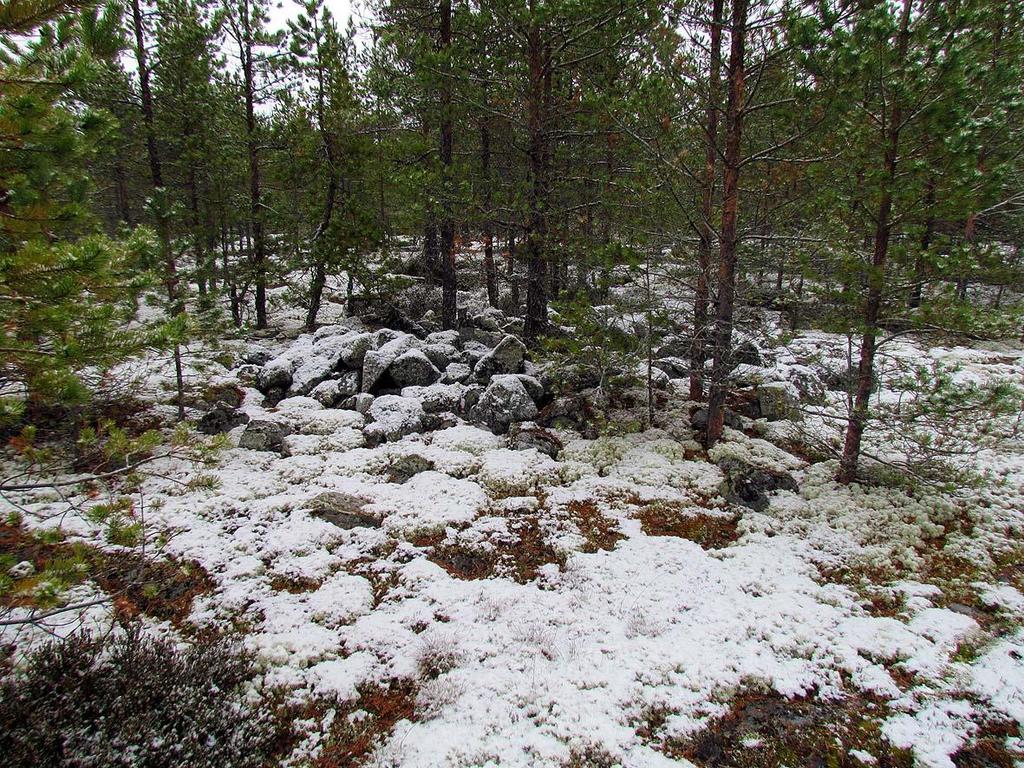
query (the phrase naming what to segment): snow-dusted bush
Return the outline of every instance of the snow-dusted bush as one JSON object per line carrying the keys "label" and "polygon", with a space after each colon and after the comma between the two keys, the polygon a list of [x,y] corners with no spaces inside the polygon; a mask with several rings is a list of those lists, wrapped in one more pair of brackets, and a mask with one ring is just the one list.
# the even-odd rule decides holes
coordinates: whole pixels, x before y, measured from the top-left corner
{"label": "snow-dusted bush", "polygon": [[256,768],[266,764],[279,738],[272,707],[243,695],[246,683],[255,675],[251,659],[228,643],[207,640],[182,650],[166,640],[147,638],[133,630],[112,640],[83,633],[41,648],[30,657],[25,667],[8,675],[0,685],[0,751],[8,768],[35,768],[55,766],[103,766],[109,768]]}

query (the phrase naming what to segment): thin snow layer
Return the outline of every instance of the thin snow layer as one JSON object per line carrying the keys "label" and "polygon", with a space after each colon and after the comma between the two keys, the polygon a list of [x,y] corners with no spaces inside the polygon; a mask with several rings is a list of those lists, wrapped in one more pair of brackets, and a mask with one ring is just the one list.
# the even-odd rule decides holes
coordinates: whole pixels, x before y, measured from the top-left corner
{"label": "thin snow layer", "polygon": [[[188,486],[157,478],[149,480],[147,520],[172,532],[166,552],[199,563],[211,574],[216,589],[196,600],[190,620],[200,626],[242,626],[270,684],[285,685],[296,699],[317,696],[354,701],[361,686],[407,677],[417,681],[417,723],[401,722],[377,747],[377,763],[418,766],[554,766],[593,746],[626,766],[676,765],[640,735],[652,712],[668,713],[658,737],[687,738],[727,712],[732,698],[747,690],[833,697],[861,690],[891,703],[882,732],[896,745],[912,749],[922,765],[945,766],[989,714],[1024,722],[1024,636],[1018,628],[996,636],[956,609],[923,567],[938,546],[984,568],[1009,550],[1024,527],[1024,471],[1019,455],[981,457],[1004,481],[970,491],[979,503],[885,488],[837,485],[831,462],[809,465],[768,442],[731,430],[710,459],[733,459],[796,476],[800,492],[776,492],[765,512],[730,507],[721,495],[723,472],[701,457],[686,427],[588,440],[567,438],[557,461],[534,450],[511,451],[503,438],[464,423],[432,433],[400,436],[422,413],[418,399],[378,397],[373,417],[393,431],[393,442],[366,448],[361,414],[324,408],[309,397],[292,397],[267,410],[250,388],[243,407],[249,416],[288,424],[287,456],[228,447],[210,473],[216,485]],[[477,553],[524,545],[512,533],[527,524],[556,555],[525,584],[503,577],[460,580],[427,557],[439,536]],[[637,513],[646,506],[739,521],[739,540],[716,550],[680,537],[646,535]],[[968,586],[1005,626],[1020,626],[1024,597],[1008,584],[970,577]],[[351,500],[380,525],[343,529],[312,513],[313,501],[327,491]],[[605,551],[588,545],[584,521],[573,516],[579,507],[594,510],[623,535]],[[896,605],[890,616],[875,612],[855,581],[838,574],[867,573]],[[55,500],[41,495],[25,502],[28,512],[52,513]],[[399,484],[388,472],[399,460],[420,470]],[[184,476],[188,467],[167,462],[163,477]],[[315,753],[321,728],[313,728],[302,749]],[[957,660],[964,645],[978,651],[972,662]],[[954,523],[970,519],[970,537]]]}

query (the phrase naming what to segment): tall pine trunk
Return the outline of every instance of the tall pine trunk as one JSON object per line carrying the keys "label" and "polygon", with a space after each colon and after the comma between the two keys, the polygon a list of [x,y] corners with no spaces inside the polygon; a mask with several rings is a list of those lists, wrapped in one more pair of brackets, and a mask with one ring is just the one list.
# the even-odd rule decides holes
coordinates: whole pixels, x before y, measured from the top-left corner
{"label": "tall pine trunk", "polygon": [[[527,50],[529,85],[527,100],[529,141],[528,164],[530,183],[526,239],[527,261],[527,292],[524,325],[524,336],[528,345],[534,346],[547,327],[547,272],[546,249],[547,225],[547,152],[545,86],[550,83],[547,73],[549,62],[545,62],[545,53],[539,21],[535,19],[531,24],[527,37]],[[535,0],[530,0],[530,12],[536,13]]]}
{"label": "tall pine trunk", "polygon": [[[886,129],[882,187],[875,219],[872,265],[868,279],[868,292],[863,311],[864,334],[862,338],[858,368],[857,388],[848,422],[837,478],[842,483],[852,482],[856,477],[864,429],[867,421],[869,401],[874,372],[874,364],[877,346],[877,332],[884,294],[886,265],[892,225],[892,207],[903,110],[899,98],[894,95],[888,121],[884,122]],[[908,48],[911,0],[904,0],[897,47],[897,65],[901,67]]]}
{"label": "tall pine trunk", "polygon": [[[136,48],[136,59],[140,83],[140,94],[146,138],[146,146],[152,184],[155,193],[162,194],[164,190],[162,167],[157,144],[153,101],[151,85],[151,72],[147,54],[140,0],[132,0],[132,16]],[[171,243],[170,224],[168,217],[168,201],[163,200],[156,211],[157,231],[164,271],[164,282],[171,317],[180,317],[186,309],[180,295],[176,261]],[[185,420],[183,371],[180,344],[176,341],[173,346],[173,356],[175,371],[178,419]]]}
{"label": "tall pine trunk", "polygon": [[494,258],[494,226],[491,209],[492,205],[491,175],[490,130],[489,119],[485,117],[481,122],[481,168],[484,187],[483,235],[484,241],[484,265],[485,279],[489,305],[496,308],[499,304],[499,298],[497,280],[497,273]]}
{"label": "tall pine trunk", "polygon": [[438,47],[444,57],[441,90],[440,156],[443,179],[442,217],[440,224],[440,248],[442,279],[442,305],[441,320],[443,329],[454,329],[457,324],[457,277],[455,259],[453,205],[454,188],[453,166],[452,83],[449,57],[451,53],[452,35],[452,0],[440,0],[441,21]]}
{"label": "tall pine trunk", "polygon": [[710,274],[715,233],[712,221],[714,200],[721,59],[721,31],[724,0],[713,0],[712,19],[710,33],[710,64],[708,78],[708,101],[706,107],[705,163],[702,194],[700,240],[698,252],[698,269],[693,312],[693,332],[690,351],[691,367],[689,387],[691,400],[701,401],[704,394],[704,368],[707,356],[706,347]]}
{"label": "tall pine trunk", "polygon": [[732,369],[732,338],[738,239],[739,182],[740,177],[745,75],[745,43],[748,0],[733,0],[732,6],[730,55],[728,67],[728,97],[726,117],[726,140],[723,175],[723,196],[720,238],[720,255],[714,339],[714,355],[711,375],[706,442],[707,447],[713,446],[722,435],[728,376]]}

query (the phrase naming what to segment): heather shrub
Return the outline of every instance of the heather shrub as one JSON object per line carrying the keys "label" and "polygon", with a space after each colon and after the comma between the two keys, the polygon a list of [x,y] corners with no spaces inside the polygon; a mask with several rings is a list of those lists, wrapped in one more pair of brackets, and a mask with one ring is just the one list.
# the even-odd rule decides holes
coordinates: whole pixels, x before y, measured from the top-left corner
{"label": "heather shrub", "polygon": [[230,643],[211,639],[184,647],[132,631],[111,640],[84,633],[44,646],[0,683],[0,753],[7,768],[47,768],[51,766],[93,768],[251,768],[266,765],[280,739],[273,707],[255,697],[244,696],[245,683],[254,676],[252,659]]}

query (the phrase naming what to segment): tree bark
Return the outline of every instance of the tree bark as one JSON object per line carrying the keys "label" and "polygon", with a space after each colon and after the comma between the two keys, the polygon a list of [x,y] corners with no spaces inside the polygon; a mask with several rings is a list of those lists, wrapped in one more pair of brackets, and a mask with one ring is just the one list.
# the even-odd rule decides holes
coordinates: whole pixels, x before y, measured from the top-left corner
{"label": "tree bark", "polygon": [[499,299],[496,268],[494,258],[494,226],[492,216],[492,208],[490,133],[489,119],[485,117],[481,122],[481,168],[484,187],[483,214],[484,262],[485,279],[489,305],[496,308],[499,304]]}
{"label": "tree bark", "polygon": [[242,61],[243,85],[245,104],[246,143],[249,171],[250,221],[252,241],[251,264],[254,273],[255,293],[256,329],[267,328],[267,308],[266,285],[267,266],[263,214],[261,172],[255,110],[255,78],[254,45],[251,14],[248,0],[243,0],[240,17],[242,26],[239,43]]}
{"label": "tree bark", "polygon": [[440,241],[442,276],[442,305],[441,320],[443,329],[454,329],[457,324],[457,277],[455,259],[453,205],[454,190],[453,165],[452,85],[449,56],[452,42],[452,0],[441,0],[440,6],[441,18],[438,48],[445,58],[442,65],[441,88],[440,158],[442,169],[442,216],[440,224]]}
{"label": "tree bark", "polygon": [[690,353],[691,362],[689,398],[694,401],[702,401],[704,392],[704,368],[707,356],[706,341],[710,273],[715,233],[712,221],[713,214],[717,149],[718,114],[721,61],[721,32],[724,0],[713,0],[712,19],[710,30],[710,64],[708,78],[708,98],[706,110],[705,164],[702,193],[700,241],[698,251],[698,269],[693,312],[693,332]]}
{"label": "tree bark", "polygon": [[[858,369],[858,383],[847,427],[837,478],[840,483],[849,483],[855,480],[864,430],[867,421],[869,401],[874,372],[878,323],[882,306],[887,257],[892,225],[892,198],[895,184],[901,125],[903,117],[902,103],[894,95],[888,122],[883,165],[884,173],[876,218],[871,269],[868,278],[868,291],[863,313],[865,331],[862,339]],[[897,49],[897,62],[902,65],[909,43],[909,25],[912,0],[904,0]]]}
{"label": "tree bark", "polygon": [[[547,153],[545,83],[551,81],[546,77],[549,62],[545,61],[545,53],[539,21],[534,18],[527,35],[527,51],[529,82],[527,101],[529,141],[528,164],[530,178],[529,197],[529,209],[526,234],[527,264],[527,293],[524,323],[524,338],[528,345],[535,346],[547,326],[547,268],[546,253],[547,221]],[[535,0],[530,0],[530,12],[536,13]]]}
{"label": "tree bark", "polygon": [[914,283],[912,287],[908,305],[910,309],[918,308],[921,304],[926,268],[926,258],[934,235],[935,221],[934,211],[935,203],[935,177],[929,177],[926,186],[925,206],[926,210],[925,228],[920,241],[920,251],[915,260],[914,273]]}
{"label": "tree bark", "polygon": [[738,216],[740,187],[741,147],[744,111],[743,106],[745,79],[745,44],[748,0],[733,0],[730,35],[731,39],[728,69],[728,95],[726,119],[726,144],[724,158],[722,216],[720,238],[720,255],[714,341],[714,356],[711,377],[707,429],[705,443],[710,448],[720,439],[724,426],[724,407],[727,391],[727,379],[732,367],[732,339],[735,280],[738,246]]}
{"label": "tree bark", "polygon": [[[155,117],[151,85],[151,74],[145,42],[145,32],[141,10],[140,0],[132,0],[131,6],[136,49],[136,60],[139,74],[141,103],[146,136],[146,146],[152,184],[155,192],[160,193],[164,190],[161,161],[156,138]],[[178,317],[184,313],[185,308],[180,295],[176,261],[171,243],[170,224],[168,220],[167,201],[163,200],[156,212],[157,231],[164,268],[164,281],[171,317]],[[178,419],[185,420],[183,372],[180,344],[176,341],[173,346],[173,355],[175,370]]]}

